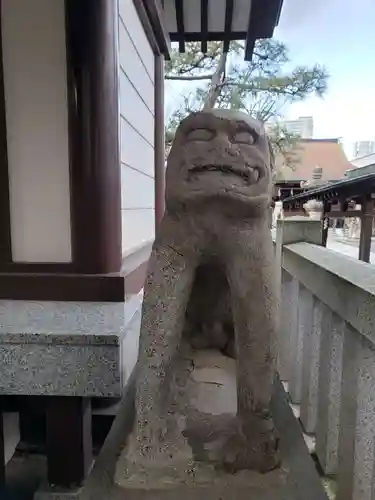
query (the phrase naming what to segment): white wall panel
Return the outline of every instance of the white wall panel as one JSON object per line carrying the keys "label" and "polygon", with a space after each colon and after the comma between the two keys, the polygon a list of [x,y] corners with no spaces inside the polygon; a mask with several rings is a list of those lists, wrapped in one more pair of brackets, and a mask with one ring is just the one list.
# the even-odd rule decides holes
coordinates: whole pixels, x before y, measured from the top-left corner
{"label": "white wall panel", "polygon": [[121,146],[121,162],[126,164],[154,178],[154,149],[123,117],[120,118],[121,134],[121,138],[120,142]]}
{"label": "white wall panel", "polygon": [[133,0],[119,0],[119,12],[121,21],[125,26],[134,44],[138,51],[152,81],[154,81],[154,56],[153,52],[138,16],[137,12],[134,6]]}
{"label": "white wall panel", "polygon": [[122,249],[123,253],[127,253],[130,249],[134,249],[142,244],[154,239],[155,233],[155,211],[148,209],[136,209],[132,210],[122,210]]}
{"label": "white wall panel", "polygon": [[9,175],[12,249],[13,260],[25,262],[70,262],[71,256],[69,162],[65,32],[64,0],[3,0],[1,4],[2,14],[2,37]]}
{"label": "white wall panel", "polygon": [[154,117],[153,115],[142,100],[137,92],[124,72],[121,70],[119,75],[120,81],[120,105],[121,115],[127,119],[133,126],[152,146],[154,142]]}
{"label": "white wall panel", "polygon": [[122,209],[128,209],[128,210],[141,208],[142,209],[148,208],[149,209],[154,209],[155,205],[155,186],[154,179],[123,164],[121,168],[122,205]]}
{"label": "white wall panel", "polygon": [[152,113],[154,113],[154,85],[141,59],[141,55],[135,47],[130,37],[127,29],[120,22],[119,31],[119,58],[120,66],[126,74],[129,79]]}
{"label": "white wall panel", "polygon": [[122,251],[124,255],[141,244],[153,240],[155,227],[155,197],[154,172],[155,164],[154,141],[154,128],[155,124],[154,111],[154,76],[155,66],[154,55],[136,11],[132,0],[119,0],[119,77],[120,123],[121,171],[122,225]]}

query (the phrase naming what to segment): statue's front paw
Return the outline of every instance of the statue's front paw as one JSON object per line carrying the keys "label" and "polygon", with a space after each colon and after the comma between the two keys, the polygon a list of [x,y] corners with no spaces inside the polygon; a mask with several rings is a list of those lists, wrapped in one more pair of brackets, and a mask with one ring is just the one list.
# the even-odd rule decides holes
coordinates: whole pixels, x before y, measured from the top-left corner
{"label": "statue's front paw", "polygon": [[248,424],[240,429],[239,432],[229,437],[223,447],[221,459],[222,465],[231,472],[235,472],[242,469],[254,470],[263,473],[268,472],[280,466],[280,458],[278,450],[279,446],[279,439],[276,431],[269,419],[265,422],[253,422],[253,427]]}

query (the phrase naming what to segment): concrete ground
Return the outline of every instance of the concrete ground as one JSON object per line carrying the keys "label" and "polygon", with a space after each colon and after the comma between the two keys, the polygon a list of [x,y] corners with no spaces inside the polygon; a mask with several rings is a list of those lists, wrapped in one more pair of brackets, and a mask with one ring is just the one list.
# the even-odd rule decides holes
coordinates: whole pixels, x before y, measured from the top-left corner
{"label": "concrete ground", "polygon": [[[331,231],[329,231],[327,244],[327,248],[357,260],[359,251],[359,241],[346,238],[336,235]],[[375,251],[372,251],[370,255],[370,263],[375,265]],[[372,245],[372,250],[375,250],[375,246],[374,241]]]}
{"label": "concrete ground", "polygon": [[[275,393],[273,400],[273,411],[278,429],[282,438],[281,442],[282,446],[283,467],[289,470],[287,485],[284,491],[276,491],[266,500],[328,500],[321,481],[308,449],[304,441],[299,423],[288,403],[288,398],[280,382],[276,382]],[[119,445],[131,429],[131,413],[129,409],[131,398],[126,397],[118,416],[82,493],[80,500],[121,500],[125,498],[120,492],[113,489],[113,475],[119,452]],[[8,492],[0,492],[0,500],[32,500],[35,492],[46,476],[46,463],[45,458],[39,455],[26,455],[17,452],[7,467]]]}
{"label": "concrete ground", "polygon": [[[275,422],[281,437],[281,452],[283,464],[283,469],[287,471],[287,480],[282,488],[269,489],[266,496],[255,496],[248,495],[246,499],[267,500],[328,500],[314,463],[305,444],[298,421],[294,416],[288,402],[288,398],[280,382],[276,381],[272,408]],[[115,487],[113,483],[113,478],[118,458],[121,451],[121,444],[132,427],[129,412],[130,404],[124,404],[119,412],[101,453],[83,490],[80,500],[123,500],[127,498],[125,491]],[[236,500],[232,495],[231,500]]]}

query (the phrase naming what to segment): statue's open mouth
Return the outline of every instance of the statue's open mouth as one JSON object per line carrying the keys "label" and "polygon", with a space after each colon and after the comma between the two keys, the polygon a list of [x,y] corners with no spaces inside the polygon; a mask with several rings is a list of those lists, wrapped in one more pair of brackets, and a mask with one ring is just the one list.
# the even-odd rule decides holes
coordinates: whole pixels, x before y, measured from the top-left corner
{"label": "statue's open mouth", "polygon": [[220,172],[226,174],[236,175],[242,178],[249,184],[256,184],[262,176],[262,172],[261,168],[257,167],[239,167],[227,165],[202,165],[198,166],[195,166],[189,169],[189,173],[203,173],[211,171]]}

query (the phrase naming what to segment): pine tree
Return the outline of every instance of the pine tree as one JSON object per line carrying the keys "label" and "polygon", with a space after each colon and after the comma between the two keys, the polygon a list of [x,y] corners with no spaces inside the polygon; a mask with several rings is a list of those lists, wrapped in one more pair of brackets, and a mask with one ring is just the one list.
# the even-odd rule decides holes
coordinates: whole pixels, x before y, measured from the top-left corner
{"label": "pine tree", "polygon": [[300,66],[287,70],[290,61],[289,52],[285,44],[273,39],[257,40],[255,47],[252,62],[243,62],[244,46],[239,42],[232,42],[228,53],[223,52],[222,42],[209,42],[207,54],[200,53],[200,43],[193,42],[186,44],[186,52],[181,54],[177,49],[172,49],[171,60],[166,63],[166,80],[192,82],[192,91],[185,95],[181,106],[173,112],[169,118],[166,129],[167,152],[173,139],[175,131],[180,121],[191,112],[199,110],[208,110],[214,107],[241,110],[264,122],[271,121],[275,124],[268,130],[276,157],[282,156],[284,166],[292,168],[298,160],[297,146],[299,137],[288,132],[284,127],[277,123],[286,105],[301,101],[314,94],[323,97],[327,89],[328,74],[325,68],[317,64],[312,67]]}

